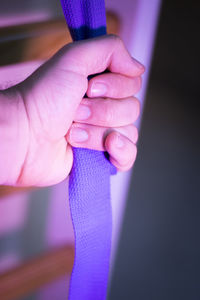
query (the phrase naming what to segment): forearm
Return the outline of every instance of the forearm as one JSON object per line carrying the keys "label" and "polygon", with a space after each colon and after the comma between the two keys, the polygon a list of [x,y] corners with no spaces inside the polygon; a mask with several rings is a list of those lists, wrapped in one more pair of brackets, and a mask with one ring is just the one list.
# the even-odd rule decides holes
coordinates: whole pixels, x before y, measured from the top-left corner
{"label": "forearm", "polygon": [[16,185],[17,180],[21,172],[26,154],[28,142],[28,122],[26,117],[26,113],[24,105],[23,100],[16,87],[13,87],[6,90],[0,91],[0,185]]}

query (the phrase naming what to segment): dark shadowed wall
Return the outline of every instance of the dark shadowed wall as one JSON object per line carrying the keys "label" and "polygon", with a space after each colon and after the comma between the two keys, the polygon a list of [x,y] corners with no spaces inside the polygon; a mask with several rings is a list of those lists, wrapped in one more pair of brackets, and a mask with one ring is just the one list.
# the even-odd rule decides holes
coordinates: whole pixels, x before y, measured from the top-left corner
{"label": "dark shadowed wall", "polygon": [[140,300],[200,300],[200,166],[200,133],[198,104],[199,100],[199,60],[200,50],[199,46],[200,26],[200,1],[183,1],[165,0],[163,2],[152,68],[138,147],[138,157],[134,169],[119,248],[114,271],[109,300],[127,299]]}

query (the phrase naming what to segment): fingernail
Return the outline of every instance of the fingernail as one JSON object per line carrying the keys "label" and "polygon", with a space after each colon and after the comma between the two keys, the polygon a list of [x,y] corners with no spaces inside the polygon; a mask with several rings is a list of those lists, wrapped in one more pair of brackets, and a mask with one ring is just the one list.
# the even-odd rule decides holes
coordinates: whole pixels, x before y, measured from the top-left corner
{"label": "fingernail", "polygon": [[87,140],[88,138],[88,133],[84,130],[80,128],[76,127],[73,127],[70,131],[70,137],[71,141],[76,142],[83,142]]}
{"label": "fingernail", "polygon": [[122,135],[117,134],[116,139],[116,146],[119,148],[123,148],[124,144],[124,141],[122,137],[120,136]]}
{"label": "fingernail", "polygon": [[85,105],[82,105],[80,104],[76,112],[76,119],[79,120],[85,120],[89,118],[91,114],[91,111],[89,107]]}
{"label": "fingernail", "polygon": [[132,58],[134,62],[134,63],[138,69],[143,70],[145,69],[144,65],[139,62],[134,58],[132,56]]}
{"label": "fingernail", "polygon": [[107,86],[105,84],[96,82],[97,83],[93,83],[91,89],[91,95],[92,97],[103,96],[106,94],[107,90]]}

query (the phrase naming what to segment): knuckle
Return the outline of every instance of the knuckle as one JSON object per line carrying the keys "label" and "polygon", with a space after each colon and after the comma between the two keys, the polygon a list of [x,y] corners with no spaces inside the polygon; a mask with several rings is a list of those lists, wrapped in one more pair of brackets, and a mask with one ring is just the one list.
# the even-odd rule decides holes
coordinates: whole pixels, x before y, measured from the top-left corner
{"label": "knuckle", "polygon": [[140,103],[138,99],[136,99],[136,118],[137,120],[140,114]]}
{"label": "knuckle", "polygon": [[130,133],[131,141],[132,139],[133,143],[136,143],[138,140],[139,132],[138,134],[138,129],[133,125],[131,125]]}
{"label": "knuckle", "polygon": [[129,108],[127,112],[128,114],[129,119],[131,123],[136,122],[134,121],[138,118],[140,111],[140,104],[138,100],[134,97],[130,97],[128,98],[127,99],[127,104],[126,104],[128,108]]}
{"label": "knuckle", "polygon": [[131,161],[133,164],[135,160],[137,155],[137,149],[136,145],[133,144],[133,148],[131,154],[132,152],[132,156]]}
{"label": "knuckle", "polygon": [[130,170],[132,168],[133,164],[129,164],[120,168],[122,169],[120,171],[124,172]]}
{"label": "knuckle", "polygon": [[135,162],[137,155],[137,148],[134,144],[134,151],[133,149],[132,154],[131,165],[132,167]]}
{"label": "knuckle", "polygon": [[137,143],[139,135],[138,130],[135,126],[135,136],[134,140],[135,138],[135,143]]}
{"label": "knuckle", "polygon": [[141,88],[142,84],[142,77],[140,75],[138,78],[138,82],[139,90]]}
{"label": "knuckle", "polygon": [[137,148],[133,143],[131,146],[131,149],[129,149],[128,154],[126,157],[126,159],[124,159],[123,164],[123,166],[132,166],[134,163],[136,158],[137,152]]}
{"label": "knuckle", "polygon": [[137,82],[133,84],[133,89],[135,89],[134,93],[138,93],[141,88],[142,84],[142,78],[140,77],[136,77],[138,78],[133,79]]}
{"label": "knuckle", "polygon": [[137,98],[133,97],[131,97],[132,102],[134,107],[132,111],[132,114],[133,122],[137,120],[140,114],[140,102]]}

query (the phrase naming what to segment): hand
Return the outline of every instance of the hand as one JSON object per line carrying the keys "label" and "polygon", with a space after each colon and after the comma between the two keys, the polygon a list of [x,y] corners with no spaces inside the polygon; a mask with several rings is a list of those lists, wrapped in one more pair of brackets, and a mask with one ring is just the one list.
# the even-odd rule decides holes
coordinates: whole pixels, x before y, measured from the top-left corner
{"label": "hand", "polygon": [[[16,153],[16,157],[20,157],[20,164],[15,169],[15,176],[12,176],[11,184],[21,186],[45,186],[55,184],[67,177],[72,167],[73,159],[72,146],[107,151],[110,155],[110,160],[120,171],[127,170],[132,166],[136,156],[137,129],[133,125],[139,114],[139,101],[132,96],[141,88],[141,75],[145,68],[130,56],[123,43],[117,36],[109,35],[102,37],[73,43],[66,45],[53,57],[23,82],[14,88],[18,96],[18,102],[17,115],[12,115],[20,121],[18,127],[19,135],[20,153]],[[88,82],[88,75],[100,73],[107,69],[111,72],[97,75]],[[10,155],[11,160],[18,147],[15,147]],[[83,98],[86,92],[89,98]]]}

